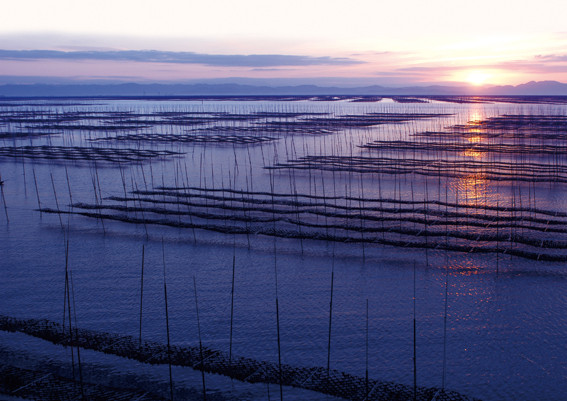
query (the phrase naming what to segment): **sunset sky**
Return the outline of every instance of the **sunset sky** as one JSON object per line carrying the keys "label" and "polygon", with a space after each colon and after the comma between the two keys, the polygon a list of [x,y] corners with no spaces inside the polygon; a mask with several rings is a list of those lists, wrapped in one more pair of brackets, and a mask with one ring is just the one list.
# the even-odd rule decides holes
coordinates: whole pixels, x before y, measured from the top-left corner
{"label": "sunset sky", "polygon": [[378,1],[374,0],[292,0],[280,1],[252,0],[162,1],[130,0],[19,0],[2,2],[0,9],[0,83],[62,82],[67,80],[101,82],[192,82],[196,80],[238,78],[254,78],[263,84],[382,85],[398,86],[458,83],[479,84],[518,84],[530,81],[555,80],[567,83],[567,2],[563,0],[518,1],[498,0],[429,0]]}

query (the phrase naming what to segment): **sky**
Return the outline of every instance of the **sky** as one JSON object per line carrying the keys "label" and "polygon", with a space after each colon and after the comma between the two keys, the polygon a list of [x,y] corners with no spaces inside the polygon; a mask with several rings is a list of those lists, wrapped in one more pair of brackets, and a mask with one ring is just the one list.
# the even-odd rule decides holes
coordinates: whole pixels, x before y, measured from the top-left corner
{"label": "sky", "polygon": [[220,82],[258,83],[271,85],[310,84],[330,86],[365,86],[370,85],[403,86],[441,84],[492,85],[515,85],[531,81],[554,80],[567,83],[567,2],[563,0],[478,0],[474,1],[452,0],[284,0],[163,0],[157,1],[135,0],[19,0],[2,2],[0,6],[0,83],[115,82],[158,82],[167,83]]}

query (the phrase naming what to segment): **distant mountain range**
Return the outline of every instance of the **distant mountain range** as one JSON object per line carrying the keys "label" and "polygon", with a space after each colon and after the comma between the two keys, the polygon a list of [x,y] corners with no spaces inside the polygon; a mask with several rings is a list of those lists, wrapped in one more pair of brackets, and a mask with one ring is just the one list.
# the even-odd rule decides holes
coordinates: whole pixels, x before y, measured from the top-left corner
{"label": "distant mountain range", "polygon": [[232,83],[212,84],[205,83],[191,84],[145,84],[133,83],[111,84],[12,84],[0,85],[0,97],[107,97],[172,96],[299,96],[335,95],[418,96],[492,95],[505,96],[567,96],[567,84],[554,81],[534,81],[515,86],[453,86],[443,85],[400,87],[368,86],[347,88],[310,85],[288,86],[265,86],[245,85]]}

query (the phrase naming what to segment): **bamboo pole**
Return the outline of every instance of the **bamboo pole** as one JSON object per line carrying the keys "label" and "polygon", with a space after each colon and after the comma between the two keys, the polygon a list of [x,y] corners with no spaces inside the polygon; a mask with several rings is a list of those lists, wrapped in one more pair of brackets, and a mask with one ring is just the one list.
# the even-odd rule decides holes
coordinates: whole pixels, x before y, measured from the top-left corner
{"label": "bamboo pole", "polygon": [[416,264],[414,260],[413,267],[413,401],[417,401],[417,347],[416,343],[417,339],[416,332]]}
{"label": "bamboo pole", "polygon": [[331,346],[332,322],[333,301],[334,283],[334,269],[335,257],[334,252],[335,248],[335,244],[333,241],[333,256],[332,261],[331,282],[330,291],[329,314],[328,334],[327,355],[327,378],[329,378],[330,368]]}
{"label": "bamboo pole", "polygon": [[200,357],[202,382],[203,396],[203,401],[206,401],[207,397],[206,396],[205,371],[203,351],[200,323],[197,292],[196,279],[194,274],[193,276],[195,302],[197,321],[198,330],[199,348]]}
{"label": "bamboo pole", "polygon": [[232,275],[231,298],[231,306],[230,323],[229,346],[229,367],[232,367],[232,357],[233,335],[233,329],[234,307],[234,300],[235,278],[235,244],[234,242],[233,255]]}
{"label": "bamboo pole", "polygon": [[144,278],[144,272],[145,250],[145,245],[142,245],[142,252],[141,271],[140,294],[140,298],[139,321],[139,346],[141,349],[142,343],[142,322],[143,304],[143,300]]}
{"label": "bamboo pole", "polygon": [[163,269],[163,283],[165,306],[166,327],[167,339],[167,350],[169,373],[170,395],[170,400],[173,401],[173,387],[172,370],[171,357],[170,334],[169,324],[168,303],[167,293],[166,276],[165,251],[163,239],[162,237],[162,247]]}

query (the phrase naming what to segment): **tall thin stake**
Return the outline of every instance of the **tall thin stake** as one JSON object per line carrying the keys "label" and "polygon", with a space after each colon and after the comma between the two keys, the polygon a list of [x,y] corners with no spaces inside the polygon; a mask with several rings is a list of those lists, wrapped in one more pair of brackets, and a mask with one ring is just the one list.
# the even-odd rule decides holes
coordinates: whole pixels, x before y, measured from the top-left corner
{"label": "tall thin stake", "polygon": [[496,240],[497,244],[496,259],[496,270],[497,276],[499,273],[499,224],[499,202],[497,199],[496,212]]}
{"label": "tall thin stake", "polygon": [[445,286],[445,291],[444,312],[443,343],[443,359],[442,382],[442,389],[445,390],[446,372],[446,356],[447,334],[447,323],[448,301],[448,258],[446,255],[446,263]]}
{"label": "tall thin stake", "polygon": [[38,209],[40,209],[40,217],[41,215],[41,205],[39,193],[36,175],[34,167],[32,170],[33,174],[34,181],[36,193],[38,205]]}
{"label": "tall thin stake", "polygon": [[414,386],[413,391],[413,401],[417,401],[417,375],[416,342],[416,264],[414,260],[413,269],[413,382]]}
{"label": "tall thin stake", "polygon": [[279,380],[280,396],[280,400],[283,401],[283,384],[282,375],[281,352],[280,332],[279,315],[279,303],[277,295],[276,297],[276,309],[277,331],[278,353],[278,360]]}
{"label": "tall thin stake", "polygon": [[52,173],[50,173],[51,180],[52,186],[54,193],[55,200],[58,213],[59,220],[60,222],[61,228],[64,232],[64,227],[62,221],[61,213],[58,200],[57,194]]}
{"label": "tall thin stake", "polygon": [[71,189],[69,176],[67,166],[65,166],[66,177],[67,185],[69,196],[69,198],[71,206],[72,208],[73,202],[73,201]]}
{"label": "tall thin stake", "polygon": [[369,302],[367,297],[366,302],[366,324],[365,359],[365,400],[369,399],[368,398],[369,392],[369,368],[368,370],[369,364]]}
{"label": "tall thin stake", "polygon": [[233,332],[233,328],[234,306],[234,299],[235,277],[235,249],[233,252],[232,281],[231,296],[231,307],[230,324],[229,347],[229,367],[233,366],[232,365],[232,354]]}
{"label": "tall thin stake", "polygon": [[195,303],[197,320],[198,330],[199,345],[200,357],[202,382],[203,394],[203,400],[206,401],[206,395],[205,374],[204,360],[203,351],[201,334],[199,314],[198,301],[197,293],[196,280],[195,276],[193,276],[194,287]]}
{"label": "tall thin stake", "polygon": [[[2,198],[3,203],[4,205],[4,209],[6,217],[7,222],[9,225],[9,219],[8,214],[6,201],[4,193],[4,185],[0,185],[0,190]],[[1,182],[1,178],[0,180]]]}
{"label": "tall thin stake", "polygon": [[163,239],[162,240],[162,245],[163,267],[163,279],[164,289],[165,311],[166,322],[167,340],[167,351],[169,371],[170,391],[170,399],[173,401],[173,387],[172,372],[171,357],[170,336],[169,323],[168,308],[167,295],[166,276],[165,253]]}
{"label": "tall thin stake", "polygon": [[143,346],[142,345],[142,320],[143,304],[144,272],[145,250],[145,245],[143,245],[142,248],[142,253],[141,274],[140,295],[140,300],[139,321],[139,347]]}
{"label": "tall thin stake", "polygon": [[[72,296],[73,308],[73,312],[75,327],[75,338],[78,339],[78,335],[76,309],[74,286],[72,276],[72,271],[69,271],[70,283],[70,287]],[[86,399],[84,391],[83,379],[81,359],[80,352],[80,347],[76,346],[79,375],[80,387],[82,399]]]}
{"label": "tall thin stake", "polygon": [[75,366],[73,348],[72,340],[73,338],[72,326],[71,313],[70,285],[69,276],[69,269],[68,264],[69,256],[68,258],[69,252],[69,240],[67,239],[66,243],[66,247],[65,276],[65,284],[67,307],[67,311],[69,323],[69,341],[71,350],[72,368],[73,380],[75,380]]}
{"label": "tall thin stake", "polygon": [[[274,235],[274,262],[275,284],[275,292],[276,312],[277,334],[278,360],[278,367],[280,395],[280,401],[283,401],[283,384],[282,375],[281,352],[280,323],[279,314],[278,284],[277,267],[277,247],[276,236]],[[274,233],[275,235],[276,230],[275,223],[275,213],[274,190],[274,178],[271,173],[270,178],[271,189],[273,220],[273,225]]]}
{"label": "tall thin stake", "polygon": [[329,377],[330,367],[331,345],[332,320],[333,297],[334,287],[334,267],[335,259],[334,252],[335,248],[335,244],[333,241],[333,256],[332,260],[331,283],[330,293],[329,314],[328,336],[327,365],[327,377]]}

